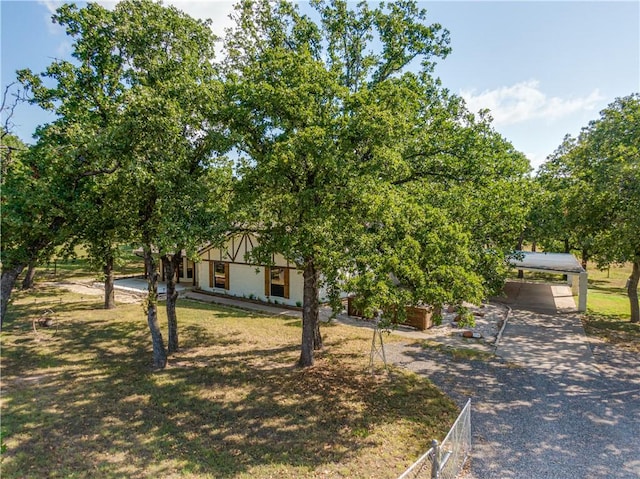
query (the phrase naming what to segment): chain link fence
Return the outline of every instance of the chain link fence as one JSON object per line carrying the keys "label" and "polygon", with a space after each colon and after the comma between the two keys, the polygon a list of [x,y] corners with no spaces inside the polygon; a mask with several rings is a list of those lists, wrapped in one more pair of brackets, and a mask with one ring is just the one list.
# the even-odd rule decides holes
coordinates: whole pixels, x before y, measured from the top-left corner
{"label": "chain link fence", "polygon": [[432,443],[432,447],[397,479],[455,479],[462,469],[471,449],[471,400],[469,399],[444,440],[439,444],[435,439]]}

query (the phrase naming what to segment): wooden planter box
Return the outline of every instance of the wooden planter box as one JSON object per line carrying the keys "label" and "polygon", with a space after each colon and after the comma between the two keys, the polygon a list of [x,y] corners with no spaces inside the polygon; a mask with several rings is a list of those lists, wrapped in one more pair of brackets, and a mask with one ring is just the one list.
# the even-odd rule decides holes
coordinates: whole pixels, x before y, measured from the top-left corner
{"label": "wooden planter box", "polygon": [[[407,317],[405,322],[398,324],[401,324],[413,327],[419,330],[425,330],[431,328],[433,325],[432,315],[433,317],[433,308],[430,306],[419,306],[415,307],[406,307],[406,313]],[[362,312],[356,309],[355,304],[354,306],[355,298],[353,297],[349,297],[347,311],[349,316],[363,317]],[[398,323],[396,319],[394,323]]]}
{"label": "wooden planter box", "polygon": [[354,303],[356,299],[354,296],[349,296],[347,302],[347,311],[349,316],[359,317],[363,317],[363,316],[362,312],[357,309],[356,308],[354,304]]}
{"label": "wooden planter box", "polygon": [[431,328],[433,325],[432,315],[433,317],[433,311],[432,307],[428,306],[421,306],[417,307],[407,307],[406,310],[407,317],[406,321],[401,324],[414,327],[419,330],[425,330]]}

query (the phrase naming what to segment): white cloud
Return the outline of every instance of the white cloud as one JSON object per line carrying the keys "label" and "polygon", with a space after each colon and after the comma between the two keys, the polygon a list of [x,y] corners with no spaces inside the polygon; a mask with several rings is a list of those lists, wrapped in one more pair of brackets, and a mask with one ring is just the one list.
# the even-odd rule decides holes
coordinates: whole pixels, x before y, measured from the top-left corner
{"label": "white cloud", "polygon": [[[233,7],[237,0],[165,0],[162,4],[166,6],[171,5],[193,17],[204,20],[211,19],[211,27],[213,32],[220,37],[223,37],[225,28],[232,27],[232,22],[229,18],[229,14],[233,11]],[[120,0],[97,0],[98,3],[108,9],[113,9]],[[39,0],[43,2],[56,4],[56,0]]]}
{"label": "white cloud", "polygon": [[475,89],[461,91],[461,95],[465,100],[470,110],[475,112],[481,109],[489,108],[495,125],[508,125],[527,121],[533,119],[539,119],[554,120],[568,116],[583,110],[594,110],[604,98],[596,88],[590,94],[584,97],[571,98],[549,97],[540,89],[539,82],[535,80],[529,80],[510,86],[502,87],[492,90],[486,90],[477,94]]}
{"label": "white cloud", "polygon": [[229,18],[229,14],[233,11],[233,7],[237,0],[229,1],[214,1],[192,0],[167,0],[164,5],[172,5],[195,18],[203,19],[210,19],[212,22],[211,26],[214,33],[221,37],[224,35],[224,29],[232,26],[232,22]]}
{"label": "white cloud", "polygon": [[63,29],[59,25],[55,24],[51,21],[51,16],[55,13],[57,8],[65,2],[54,0],[38,0],[37,4],[43,5],[46,9],[46,13],[44,16],[44,21],[47,27],[49,34],[54,35],[58,35],[63,33]]}
{"label": "white cloud", "polygon": [[529,160],[534,173],[538,170],[538,169],[547,159],[549,153],[545,153],[538,151],[524,151],[523,153]]}
{"label": "white cloud", "polygon": [[38,3],[45,6],[49,12],[51,14],[55,13],[56,9],[61,5],[63,4],[63,2],[58,0],[59,1],[53,0],[38,0]]}
{"label": "white cloud", "polygon": [[[225,29],[233,26],[233,22],[229,17],[237,0],[166,0],[162,3],[166,6],[171,5],[193,17],[204,20],[211,19],[211,29],[219,38],[223,38],[225,34]],[[49,31],[53,35],[58,35],[65,32],[60,26],[51,22],[51,15],[55,13],[56,9],[60,6],[65,3],[65,0],[38,0],[38,3],[46,7],[47,10],[46,21]],[[61,58],[69,55],[72,49],[72,43],[68,40],[64,40],[57,48],[57,53]],[[112,10],[120,0],[98,0],[95,2],[106,8]],[[217,57],[221,52],[221,45],[218,46]]]}

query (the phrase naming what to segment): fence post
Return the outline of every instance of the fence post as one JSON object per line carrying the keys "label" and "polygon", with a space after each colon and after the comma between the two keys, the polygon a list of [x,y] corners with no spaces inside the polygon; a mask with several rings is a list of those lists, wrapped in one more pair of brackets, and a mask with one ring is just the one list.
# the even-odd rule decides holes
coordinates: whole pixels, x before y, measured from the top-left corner
{"label": "fence post", "polygon": [[438,479],[440,470],[440,446],[437,440],[434,439],[432,442],[433,458],[432,462],[431,475],[431,479]]}

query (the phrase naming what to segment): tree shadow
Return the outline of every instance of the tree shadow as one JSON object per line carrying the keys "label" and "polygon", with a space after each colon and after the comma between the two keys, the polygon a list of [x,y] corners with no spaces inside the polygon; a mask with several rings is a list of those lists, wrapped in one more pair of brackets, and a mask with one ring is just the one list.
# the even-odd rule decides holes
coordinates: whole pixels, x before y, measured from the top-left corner
{"label": "tree shadow", "polygon": [[[283,342],[247,348],[237,331],[211,333],[205,323],[192,322],[180,329],[182,348],[170,358],[168,369],[154,373],[150,367],[150,345],[146,325],[130,321],[119,321],[106,314],[100,318],[74,319],[42,342],[19,343],[24,332],[17,330],[6,337],[2,352],[4,411],[3,422],[9,447],[3,466],[3,477],[48,477],[53,464],[59,477],[138,477],[201,474],[223,478],[263,469],[274,475],[279,467],[294,468],[302,475],[312,475],[317,467],[336,467],[363,451],[380,447],[376,430],[399,420],[411,422],[414,437],[424,438],[423,444],[406,444],[412,454],[418,455],[445,417],[454,418],[456,411],[449,401],[423,381],[401,374],[385,380],[351,369],[341,356],[326,351],[318,354],[318,366],[305,370],[293,367],[299,353],[299,345]],[[65,305],[67,312],[82,311],[84,304]],[[195,303],[189,308],[211,311]],[[297,320],[286,319],[285,324],[295,324]]]}
{"label": "tree shadow", "polygon": [[617,295],[622,295],[627,296],[627,292],[625,288],[621,287],[613,286],[612,287],[609,281],[599,280],[589,280],[589,288],[598,291],[605,293],[609,293]]}
{"label": "tree shadow", "polygon": [[[506,360],[498,358],[479,360],[449,355],[437,349],[393,344],[387,346],[397,363],[427,377],[461,405],[471,398],[472,408],[473,453],[471,471],[477,477],[499,477],[507,479],[523,477],[523,471],[535,471],[535,477],[608,477],[608,471],[616,470],[616,477],[637,478],[637,459],[640,455],[640,443],[636,440],[640,414],[640,371],[628,366],[637,363],[639,355],[597,348],[594,352],[594,366],[584,369],[571,357],[553,356],[563,344],[574,340],[561,333],[560,325],[544,319],[535,322],[534,315],[526,312],[518,312],[526,316],[522,322],[558,331],[557,336],[549,342],[537,341],[522,345],[522,356]],[[551,361],[545,369],[543,361],[536,367],[526,366],[527,362],[551,355]]]}

